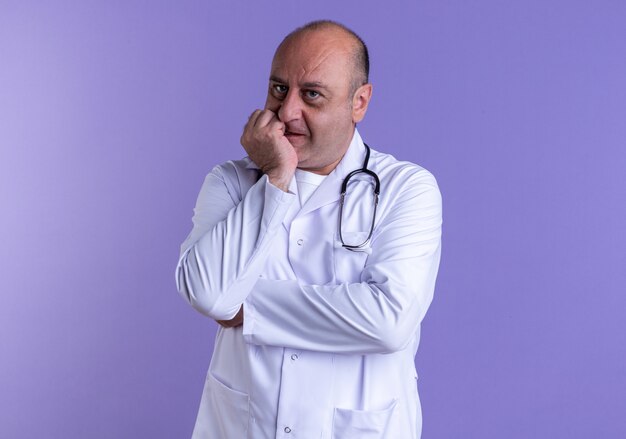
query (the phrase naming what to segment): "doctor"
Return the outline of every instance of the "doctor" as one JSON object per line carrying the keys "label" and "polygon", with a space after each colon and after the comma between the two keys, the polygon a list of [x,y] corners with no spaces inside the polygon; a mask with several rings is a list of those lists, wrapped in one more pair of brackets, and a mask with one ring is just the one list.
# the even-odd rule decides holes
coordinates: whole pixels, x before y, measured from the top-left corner
{"label": "doctor", "polygon": [[366,47],[360,38],[344,26],[328,21],[316,21],[294,31],[281,42],[273,59],[265,108],[252,112],[240,140],[249,157],[219,165],[208,174],[201,189],[194,212],[192,232],[182,245],[176,276],[178,290],[195,309],[220,323],[193,434],[195,439],[287,438],[314,439],[381,438],[419,439],[421,432],[421,413],[414,360],[419,341],[420,324],[432,300],[440,256],[441,198],[435,179],[427,170],[365,146],[355,126],[365,116],[373,89],[368,82],[369,61]]}

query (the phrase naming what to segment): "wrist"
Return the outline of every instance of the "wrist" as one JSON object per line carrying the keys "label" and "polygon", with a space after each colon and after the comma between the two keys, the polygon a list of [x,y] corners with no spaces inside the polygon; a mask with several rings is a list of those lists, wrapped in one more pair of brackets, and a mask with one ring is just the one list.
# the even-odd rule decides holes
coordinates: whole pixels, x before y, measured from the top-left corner
{"label": "wrist", "polygon": [[284,192],[288,192],[290,184],[294,174],[295,170],[291,172],[282,172],[280,173],[276,172],[268,173],[268,179],[270,183],[276,187]]}

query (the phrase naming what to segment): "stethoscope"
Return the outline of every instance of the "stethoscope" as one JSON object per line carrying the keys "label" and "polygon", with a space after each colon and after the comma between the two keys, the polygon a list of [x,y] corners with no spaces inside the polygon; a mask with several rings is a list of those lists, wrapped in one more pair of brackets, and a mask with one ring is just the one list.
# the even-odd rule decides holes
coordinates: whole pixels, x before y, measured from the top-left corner
{"label": "stethoscope", "polygon": [[[373,233],[380,190],[380,180],[376,173],[369,169],[368,170],[368,165],[370,154],[370,147],[365,143],[366,153],[363,165],[361,168],[352,171],[344,178],[341,188],[341,192],[339,216],[339,237],[342,247],[348,250],[357,252],[360,251],[366,251],[366,247],[369,243]],[[371,176],[374,180],[374,206],[371,226],[366,240],[362,243],[357,245],[347,244],[344,241],[342,234],[342,223],[344,203],[348,184],[351,178],[362,173]]]}

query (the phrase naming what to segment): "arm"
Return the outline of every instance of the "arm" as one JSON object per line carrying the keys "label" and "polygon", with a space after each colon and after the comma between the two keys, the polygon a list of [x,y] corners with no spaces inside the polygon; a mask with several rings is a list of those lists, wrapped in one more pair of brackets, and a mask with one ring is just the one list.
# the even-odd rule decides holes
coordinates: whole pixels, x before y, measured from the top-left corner
{"label": "arm", "polygon": [[245,302],[244,313],[244,336],[249,343],[280,346],[331,353],[386,353],[403,349],[414,337],[432,299],[440,255],[441,219],[441,197],[434,178],[426,171],[414,175],[394,201],[391,209],[377,228],[372,244],[372,252],[361,275],[361,283],[333,285],[301,285],[294,281],[285,281],[260,279]]}
{"label": "arm", "polygon": [[176,271],[177,288],[183,297],[198,311],[217,320],[229,319],[235,315],[256,281],[268,256],[271,239],[282,222],[289,205],[295,198],[293,194],[286,193],[270,184],[266,175],[253,185],[237,205],[232,200],[223,176],[223,167],[218,167],[207,176],[198,198],[193,219],[194,227],[190,235],[181,248],[181,255]]}
{"label": "arm", "polygon": [[239,177],[232,165],[217,167],[206,178],[197,201],[193,219],[194,227],[181,249],[181,255],[176,271],[177,288],[186,300],[200,312],[219,321],[230,319],[236,314],[257,280],[269,253],[269,244],[295,196],[286,192],[298,162],[295,151],[284,135],[284,124],[269,110],[257,110],[250,116],[240,141],[252,159],[266,174],[240,198],[233,186]]}

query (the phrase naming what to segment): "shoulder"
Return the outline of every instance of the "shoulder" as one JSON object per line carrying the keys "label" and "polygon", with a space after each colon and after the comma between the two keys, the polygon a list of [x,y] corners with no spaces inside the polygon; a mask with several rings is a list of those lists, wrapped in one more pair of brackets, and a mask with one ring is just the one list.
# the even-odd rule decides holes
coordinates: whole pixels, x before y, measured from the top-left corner
{"label": "shoulder", "polygon": [[259,178],[259,171],[257,166],[247,157],[236,160],[231,160],[217,165],[205,176],[204,187],[211,187],[217,184],[225,187],[234,201],[241,200],[247,191]]}
{"label": "shoulder", "polygon": [[376,172],[381,180],[381,185],[386,185],[391,187],[395,190],[408,186],[423,185],[438,188],[437,180],[433,174],[425,168],[417,164],[407,161],[398,160],[393,155],[379,151],[371,150],[370,166],[374,172]]}
{"label": "shoulder", "polygon": [[209,175],[213,174],[225,179],[238,179],[249,174],[254,174],[259,170],[248,157],[236,160],[230,160],[217,165],[210,171]]}
{"label": "shoulder", "polygon": [[379,176],[380,184],[380,194],[379,203],[381,222],[385,222],[391,218],[397,218],[400,214],[404,219],[411,218],[415,221],[421,221],[428,217],[440,225],[442,214],[442,198],[436,178],[429,170],[417,164],[407,161],[398,160],[390,154],[379,152],[372,150],[370,161],[372,170]]}

